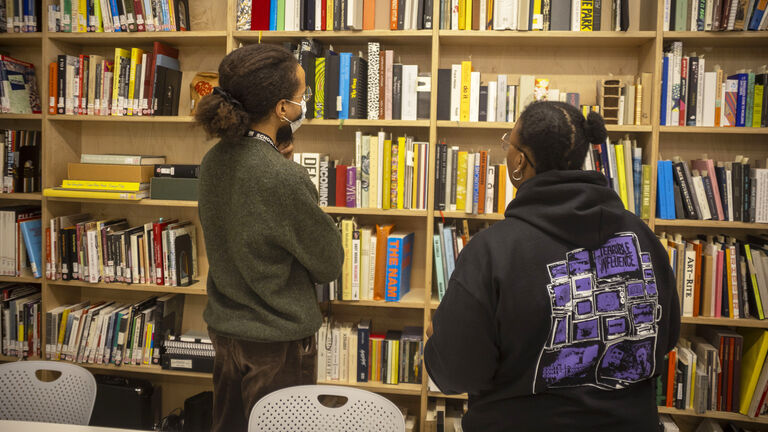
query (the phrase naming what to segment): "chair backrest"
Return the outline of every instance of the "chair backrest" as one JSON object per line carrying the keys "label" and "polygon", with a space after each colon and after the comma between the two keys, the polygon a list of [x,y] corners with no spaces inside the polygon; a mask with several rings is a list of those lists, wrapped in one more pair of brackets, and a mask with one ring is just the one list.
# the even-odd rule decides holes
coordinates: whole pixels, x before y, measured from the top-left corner
{"label": "chair backrest", "polygon": [[[332,431],[405,432],[405,424],[402,412],[395,404],[382,396],[365,390],[347,387],[324,385],[309,385],[285,388],[269,394],[258,401],[251,411],[248,432],[295,431],[319,432]],[[346,403],[340,407],[330,408],[321,404],[318,398],[325,395],[347,397]]]}
{"label": "chair backrest", "polygon": [[[8,420],[32,421],[84,425],[88,425],[95,400],[97,389],[96,381],[92,374],[82,367],[67,363],[48,361],[17,361],[0,365],[0,419]],[[57,371],[62,374],[55,380],[48,382],[39,380],[36,374],[37,370],[50,371]]]}

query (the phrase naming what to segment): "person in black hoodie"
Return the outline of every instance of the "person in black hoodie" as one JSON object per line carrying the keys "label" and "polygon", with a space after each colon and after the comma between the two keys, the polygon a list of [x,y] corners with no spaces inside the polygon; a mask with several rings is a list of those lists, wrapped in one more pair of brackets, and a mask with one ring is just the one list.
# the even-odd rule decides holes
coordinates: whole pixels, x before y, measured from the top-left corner
{"label": "person in black hoodie", "polygon": [[432,320],[433,331],[424,352],[426,370],[436,385],[446,394],[469,393],[469,409],[462,420],[464,431],[656,431],[658,424],[654,377],[662,372],[664,355],[674,347],[679,335],[680,312],[674,277],[664,248],[644,222],[626,209],[601,172],[580,170],[591,143],[605,142],[607,133],[601,116],[591,111],[586,119],[574,106],[558,102],[538,102],[527,107],[514,127],[503,139],[511,181],[519,191],[504,213],[506,218],[474,236],[460,254],[445,295]]}

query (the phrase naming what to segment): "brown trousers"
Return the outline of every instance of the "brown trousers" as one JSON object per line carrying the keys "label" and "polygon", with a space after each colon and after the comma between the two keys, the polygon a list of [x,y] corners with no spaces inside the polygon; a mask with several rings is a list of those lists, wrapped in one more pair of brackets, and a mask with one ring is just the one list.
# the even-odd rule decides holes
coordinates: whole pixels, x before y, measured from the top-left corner
{"label": "brown trousers", "polygon": [[262,343],[227,337],[208,329],[216,352],[213,376],[214,387],[213,418],[213,432],[246,432],[250,413],[254,405],[264,396],[274,391],[291,386],[315,384],[316,347],[313,337],[298,341]]}

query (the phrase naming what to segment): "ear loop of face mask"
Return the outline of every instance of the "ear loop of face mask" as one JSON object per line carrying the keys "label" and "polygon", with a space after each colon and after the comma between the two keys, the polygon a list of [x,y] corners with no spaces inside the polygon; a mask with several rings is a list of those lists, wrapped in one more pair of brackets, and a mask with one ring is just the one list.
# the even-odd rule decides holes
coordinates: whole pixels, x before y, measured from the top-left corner
{"label": "ear loop of face mask", "polygon": [[292,133],[296,133],[301,125],[306,114],[307,109],[306,105],[306,101],[302,99],[300,103],[290,100],[285,100],[288,102],[297,105],[301,106],[301,114],[299,118],[291,122],[287,117],[283,116],[281,119],[289,123],[290,127],[291,127]]}

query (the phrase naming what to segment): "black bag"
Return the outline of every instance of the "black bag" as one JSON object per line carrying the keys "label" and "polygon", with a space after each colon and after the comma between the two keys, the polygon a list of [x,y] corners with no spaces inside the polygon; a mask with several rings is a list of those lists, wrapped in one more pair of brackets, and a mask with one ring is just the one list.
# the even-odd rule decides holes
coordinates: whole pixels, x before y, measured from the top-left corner
{"label": "black bag", "polygon": [[109,375],[94,375],[97,382],[97,394],[91,418],[90,425],[97,426],[120,428],[151,430],[159,419],[160,411],[161,394],[160,387],[154,388],[148,380]]}

